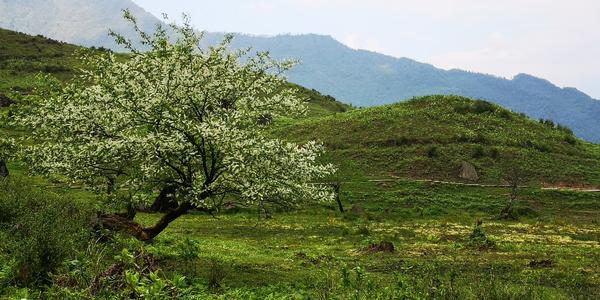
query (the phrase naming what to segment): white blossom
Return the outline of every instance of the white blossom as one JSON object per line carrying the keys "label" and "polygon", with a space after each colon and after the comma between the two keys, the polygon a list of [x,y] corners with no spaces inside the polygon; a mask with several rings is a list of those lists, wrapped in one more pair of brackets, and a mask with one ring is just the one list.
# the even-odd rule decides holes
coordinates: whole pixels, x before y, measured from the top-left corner
{"label": "white blossom", "polygon": [[61,173],[72,180],[83,181],[103,191],[110,182],[106,191],[125,190],[131,195],[129,202],[138,202],[163,185],[177,185],[178,201],[191,203],[197,207],[207,206],[211,198],[233,195],[249,204],[270,201],[287,204],[310,199],[331,200],[330,192],[314,182],[335,171],[332,165],[318,163],[318,157],[325,149],[314,141],[299,146],[269,136],[270,119],[304,113],[305,107],[295,90],[286,88],[286,81],[282,74],[294,65],[291,61],[278,62],[262,52],[250,57],[249,51],[230,51],[228,47],[232,37],[228,35],[221,44],[205,49],[199,46],[201,37],[187,23],[180,27],[173,25],[171,29],[177,34],[177,42],[171,42],[164,30],[158,30],[154,36],[141,35],[151,49],[144,52],[133,50],[126,58],[112,54],[84,54],[86,68],[65,86],[50,78],[45,78],[46,83],[15,118],[16,123],[32,130],[26,156],[34,170],[44,173]]}

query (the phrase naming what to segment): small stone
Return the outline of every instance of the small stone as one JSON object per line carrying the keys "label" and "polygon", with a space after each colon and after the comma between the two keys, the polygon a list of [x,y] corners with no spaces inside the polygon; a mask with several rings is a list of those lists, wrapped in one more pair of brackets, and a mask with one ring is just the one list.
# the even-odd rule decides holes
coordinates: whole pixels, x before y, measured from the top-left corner
{"label": "small stone", "polygon": [[351,212],[355,214],[360,214],[364,213],[364,211],[363,207],[357,204],[354,204],[351,209]]}
{"label": "small stone", "polygon": [[472,164],[465,161],[464,160],[461,164],[460,172],[459,177],[466,180],[473,181],[478,181],[479,177],[475,168]]}

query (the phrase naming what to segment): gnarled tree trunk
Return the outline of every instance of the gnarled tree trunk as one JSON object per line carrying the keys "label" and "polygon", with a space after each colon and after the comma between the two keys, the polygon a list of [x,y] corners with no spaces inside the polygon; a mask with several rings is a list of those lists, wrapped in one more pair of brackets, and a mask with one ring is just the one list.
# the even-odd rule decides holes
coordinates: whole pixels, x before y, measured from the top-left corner
{"label": "gnarled tree trunk", "polygon": [[149,227],[145,227],[131,219],[121,214],[105,214],[99,216],[99,223],[104,227],[113,230],[127,233],[142,241],[150,241],[163,231],[169,224],[193,208],[192,204],[184,203],[179,206],[179,207],[164,214],[162,218],[153,226]]}
{"label": "gnarled tree trunk", "polygon": [[150,208],[150,212],[165,212],[169,210],[176,209],[177,207],[177,202],[175,197],[176,195],[176,186],[167,186],[162,189],[160,193]]}
{"label": "gnarled tree trunk", "polygon": [[[125,214],[114,213],[116,214],[103,214],[98,217],[100,226],[111,230],[124,232],[131,235],[141,241],[150,241],[167,228],[169,224],[192,209],[200,209],[189,203],[185,202],[179,205],[175,208],[167,211],[156,224],[150,227],[146,227],[134,221],[136,210],[130,206]],[[211,197],[210,192],[203,192],[200,196],[199,201]],[[203,209],[207,212],[213,212],[209,209]]]}

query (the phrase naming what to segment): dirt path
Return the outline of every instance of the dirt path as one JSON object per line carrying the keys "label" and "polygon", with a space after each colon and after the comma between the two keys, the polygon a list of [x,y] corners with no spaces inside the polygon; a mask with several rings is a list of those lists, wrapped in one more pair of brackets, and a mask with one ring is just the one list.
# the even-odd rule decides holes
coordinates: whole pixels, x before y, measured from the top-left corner
{"label": "dirt path", "polygon": [[[438,180],[416,179],[412,180],[395,177],[392,179],[378,179],[368,180],[368,182],[396,182],[400,180],[406,180],[419,182],[423,182],[435,184],[455,185],[460,186],[478,187],[489,188],[507,188],[511,187],[510,185],[490,184],[465,183],[459,182],[442,181]],[[600,189],[582,188],[558,187],[542,187],[539,189],[544,190],[567,191],[575,192],[590,193],[600,193]],[[532,188],[534,187],[528,186],[519,186],[519,188]]]}

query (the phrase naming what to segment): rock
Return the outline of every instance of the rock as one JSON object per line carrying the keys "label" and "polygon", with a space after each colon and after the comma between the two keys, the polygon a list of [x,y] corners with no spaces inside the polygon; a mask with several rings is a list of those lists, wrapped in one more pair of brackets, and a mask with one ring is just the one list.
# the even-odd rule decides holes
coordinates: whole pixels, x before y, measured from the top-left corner
{"label": "rock", "polygon": [[382,241],[378,244],[372,244],[366,249],[370,252],[380,252],[391,253],[395,252],[395,248],[393,243],[388,241],[383,240],[385,241]]}
{"label": "rock", "polygon": [[351,212],[355,214],[360,214],[364,213],[364,209],[362,208],[363,207],[357,204],[354,204],[351,209]]}
{"label": "rock", "polygon": [[478,181],[479,177],[475,168],[473,165],[465,161],[464,160],[461,164],[460,172],[459,177],[466,180],[473,181]]}
{"label": "rock", "polygon": [[15,103],[14,101],[5,95],[1,93],[0,94],[0,108],[5,107],[7,107]]}
{"label": "rock", "polygon": [[549,259],[544,259],[542,260],[533,260],[529,262],[528,266],[532,268],[548,268],[553,266],[553,261]]}
{"label": "rock", "polygon": [[0,177],[8,177],[9,175],[9,171],[7,167],[5,162],[2,160],[0,160]]}
{"label": "rock", "polygon": [[296,258],[305,259],[308,257],[306,253],[302,252],[299,252],[295,253],[295,256]]}

